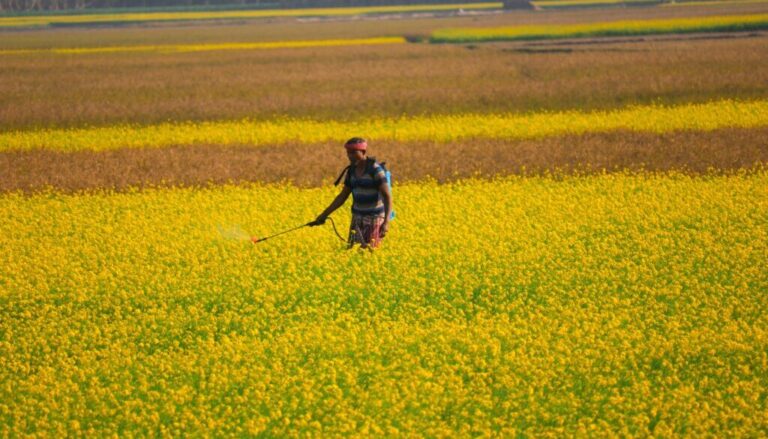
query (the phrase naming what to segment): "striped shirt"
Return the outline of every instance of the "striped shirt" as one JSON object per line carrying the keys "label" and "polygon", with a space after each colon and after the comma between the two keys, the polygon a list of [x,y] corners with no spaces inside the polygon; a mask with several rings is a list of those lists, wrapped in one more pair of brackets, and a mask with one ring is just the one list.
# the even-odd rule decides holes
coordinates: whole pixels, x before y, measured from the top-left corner
{"label": "striped shirt", "polygon": [[344,184],[352,190],[353,200],[352,210],[353,214],[369,216],[376,216],[383,215],[385,211],[383,200],[379,191],[380,186],[387,183],[384,169],[378,163],[374,162],[371,167],[366,169],[362,176],[357,176],[354,165],[347,173]]}

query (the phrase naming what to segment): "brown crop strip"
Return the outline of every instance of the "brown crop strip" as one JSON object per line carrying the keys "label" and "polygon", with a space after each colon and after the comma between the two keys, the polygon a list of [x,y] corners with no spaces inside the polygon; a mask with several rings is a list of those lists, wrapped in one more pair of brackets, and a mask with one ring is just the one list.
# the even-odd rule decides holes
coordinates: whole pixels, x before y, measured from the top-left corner
{"label": "brown crop strip", "polygon": [[[425,142],[384,142],[371,145],[371,154],[389,163],[399,182],[419,180],[429,177],[444,181],[477,175],[486,176],[537,173],[556,170],[587,172],[622,170],[681,170],[692,173],[704,173],[712,169],[729,170],[752,167],[757,163],[768,163],[768,128],[753,129],[724,129],[711,132],[681,132],[662,134],[619,132],[516,141],[482,139],[444,144]],[[0,153],[0,191],[36,192],[48,187],[66,191],[106,188],[124,189],[131,187],[220,184],[230,182],[273,182],[288,181],[300,186],[316,186],[330,183],[345,164],[343,149],[338,144],[316,144],[257,148],[205,145],[156,149],[130,149],[102,152],[63,153],[48,151],[37,151]]]}

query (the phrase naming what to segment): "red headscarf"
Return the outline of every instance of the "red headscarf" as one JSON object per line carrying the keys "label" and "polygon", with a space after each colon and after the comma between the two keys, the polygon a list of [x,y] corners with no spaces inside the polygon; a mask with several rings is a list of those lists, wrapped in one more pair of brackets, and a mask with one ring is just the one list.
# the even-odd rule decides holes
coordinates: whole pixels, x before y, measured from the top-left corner
{"label": "red headscarf", "polygon": [[367,149],[367,143],[365,140],[359,139],[361,140],[352,140],[348,141],[345,145],[345,148],[349,151],[366,151]]}

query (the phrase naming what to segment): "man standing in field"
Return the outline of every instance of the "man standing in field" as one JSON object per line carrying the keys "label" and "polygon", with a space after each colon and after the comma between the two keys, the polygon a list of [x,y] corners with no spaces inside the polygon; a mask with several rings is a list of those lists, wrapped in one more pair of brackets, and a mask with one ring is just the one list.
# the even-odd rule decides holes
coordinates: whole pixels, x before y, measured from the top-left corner
{"label": "man standing in field", "polygon": [[323,224],[329,215],[345,203],[351,193],[353,197],[352,216],[348,241],[350,247],[357,243],[363,248],[376,248],[388,232],[392,209],[392,198],[390,189],[383,166],[378,163],[372,158],[367,158],[367,143],[363,138],[354,137],[346,142],[345,147],[350,164],[345,170],[345,175],[344,185],[341,191],[333,201],[315,220],[315,224]]}

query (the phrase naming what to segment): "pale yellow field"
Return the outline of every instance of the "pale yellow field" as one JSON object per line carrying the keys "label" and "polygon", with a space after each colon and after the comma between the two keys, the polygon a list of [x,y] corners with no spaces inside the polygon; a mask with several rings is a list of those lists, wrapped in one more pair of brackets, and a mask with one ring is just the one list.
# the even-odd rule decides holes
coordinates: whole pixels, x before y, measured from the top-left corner
{"label": "pale yellow field", "polygon": [[289,48],[356,46],[391,44],[401,44],[406,42],[403,37],[382,37],[378,38],[319,40],[263,42],[252,42],[209,44],[146,45],[126,46],[55,48],[51,49],[34,49],[0,50],[0,55],[44,55],[48,54],[61,55],[82,55],[102,53],[139,53],[143,52],[156,53],[200,52],[230,50],[259,50]]}

